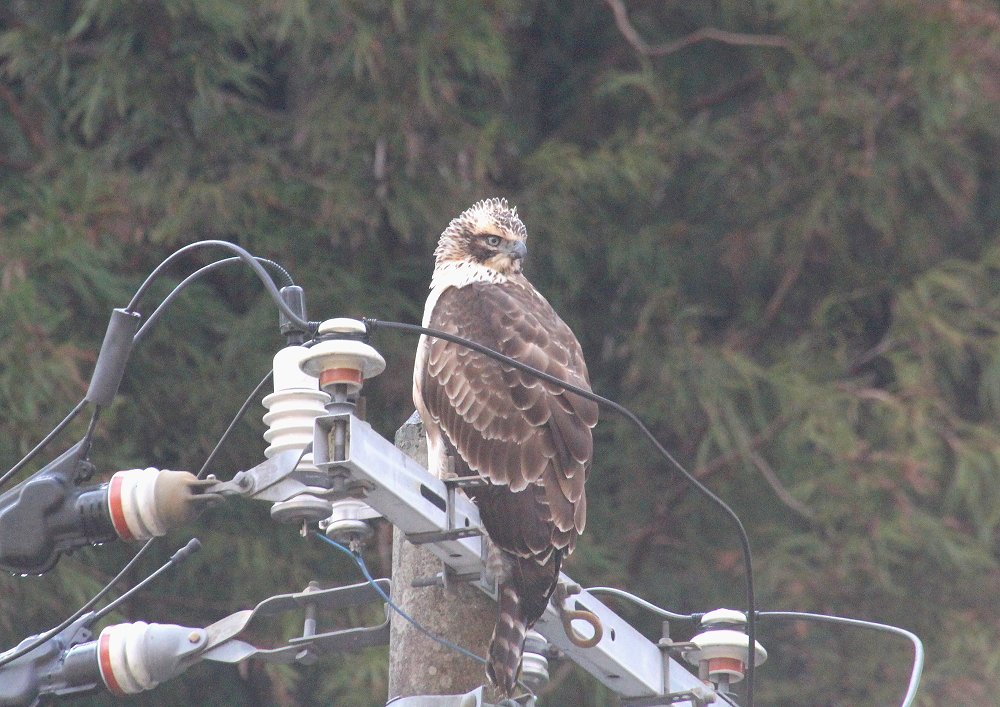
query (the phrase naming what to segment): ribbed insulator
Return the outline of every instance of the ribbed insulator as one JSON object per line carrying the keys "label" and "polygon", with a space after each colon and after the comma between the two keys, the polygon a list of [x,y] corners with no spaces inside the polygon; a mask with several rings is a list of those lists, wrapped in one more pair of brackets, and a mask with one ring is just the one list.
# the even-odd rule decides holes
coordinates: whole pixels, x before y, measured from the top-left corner
{"label": "ribbed insulator", "polygon": [[[270,458],[284,450],[300,450],[313,441],[313,429],[315,417],[326,414],[326,405],[330,399],[328,394],[319,390],[317,378],[303,372],[299,365],[302,355],[310,350],[306,347],[290,346],[279,351],[274,358],[274,392],[263,399],[263,405],[269,409],[262,419],[269,426],[263,437],[270,444],[265,451],[265,457]],[[313,457],[310,452],[304,456],[298,468],[314,471]]]}

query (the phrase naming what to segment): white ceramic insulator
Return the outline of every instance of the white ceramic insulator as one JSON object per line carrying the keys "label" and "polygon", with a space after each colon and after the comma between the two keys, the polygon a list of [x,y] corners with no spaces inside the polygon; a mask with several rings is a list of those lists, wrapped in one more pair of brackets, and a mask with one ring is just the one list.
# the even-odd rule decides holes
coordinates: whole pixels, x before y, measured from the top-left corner
{"label": "white ceramic insulator", "polygon": [[[705,664],[711,679],[722,675],[728,675],[732,683],[743,679],[748,656],[749,639],[747,635],[741,631],[732,629],[714,629],[710,628],[695,636],[690,641],[698,648],[684,652],[684,658],[694,665]],[[766,651],[759,642],[755,642],[755,666],[765,662],[767,657]]]}
{"label": "white ceramic insulator", "polygon": [[166,534],[169,529],[157,512],[155,484],[161,471],[154,468],[125,470],[115,473],[109,482],[108,506],[112,523],[118,535],[127,540],[146,540]]}
{"label": "white ceramic insulator", "polygon": [[717,625],[729,624],[733,626],[746,626],[746,617],[744,613],[737,610],[723,608],[710,611],[704,614],[700,621],[701,628],[706,628]]}
{"label": "white ceramic insulator", "polygon": [[[265,451],[265,457],[270,458],[282,451],[302,449],[313,441],[313,428],[316,417],[326,414],[326,405],[330,399],[328,394],[319,390],[317,378],[304,372],[299,365],[303,355],[309,351],[307,347],[290,346],[278,351],[273,360],[274,392],[263,399],[263,405],[269,409],[262,419],[269,426],[263,437],[270,444]],[[312,453],[307,453],[297,468],[308,470],[315,470]]]}
{"label": "white ceramic insulator", "polygon": [[100,634],[98,640],[98,665],[101,677],[106,686],[117,695],[134,694],[151,689],[184,670],[184,658],[204,648],[209,634],[203,629],[195,629],[169,624],[149,624],[139,621],[108,626]]}
{"label": "white ceramic insulator", "polygon": [[[354,339],[333,339],[322,341],[309,349],[309,353],[304,357],[301,364],[304,371],[319,378],[331,369],[347,369],[359,372],[360,378],[351,385],[360,390],[362,379],[369,379],[385,371],[386,363],[383,357],[373,347],[362,341]],[[320,335],[357,335],[365,333],[365,324],[356,320],[340,318],[324,321],[316,332]]]}
{"label": "white ceramic insulator", "polygon": [[151,676],[143,658],[143,641],[148,626],[147,622],[138,622],[107,626],[101,633],[99,639],[99,663],[102,680],[114,693],[134,694],[156,687],[157,683]]}
{"label": "white ceramic insulator", "polygon": [[536,631],[530,630],[526,633],[525,649],[522,654],[520,679],[535,692],[549,684],[548,660],[544,655],[528,648],[531,643],[545,643],[545,638]]}
{"label": "white ceramic insulator", "polygon": [[382,517],[379,513],[363,502],[353,499],[342,499],[333,503],[333,509],[332,514],[326,521],[327,525],[332,525],[340,521],[369,520]]}

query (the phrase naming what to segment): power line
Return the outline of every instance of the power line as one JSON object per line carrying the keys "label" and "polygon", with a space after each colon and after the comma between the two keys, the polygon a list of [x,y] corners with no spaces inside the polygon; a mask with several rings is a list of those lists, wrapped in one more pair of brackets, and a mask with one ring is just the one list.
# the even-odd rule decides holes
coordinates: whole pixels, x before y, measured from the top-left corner
{"label": "power line", "polygon": [[86,398],[80,400],[72,410],[31,450],[28,453],[0,478],[0,488],[1,488],[52,441],[57,435],[63,431],[82,410],[86,406],[87,402]]}
{"label": "power line", "polygon": [[785,611],[764,611],[758,613],[758,617],[767,618],[806,620],[844,625],[881,631],[905,638],[914,646],[914,656],[909,683],[901,707],[910,707],[914,702],[921,678],[924,660],[924,649],[921,639],[915,634],[903,628],[864,620],[828,615],[803,612]]}

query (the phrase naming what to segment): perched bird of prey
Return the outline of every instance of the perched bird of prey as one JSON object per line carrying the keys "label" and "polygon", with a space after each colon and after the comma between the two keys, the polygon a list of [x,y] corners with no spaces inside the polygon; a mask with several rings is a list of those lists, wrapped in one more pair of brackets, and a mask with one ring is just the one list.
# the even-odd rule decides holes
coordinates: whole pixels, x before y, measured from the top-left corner
{"label": "perched bird of prey", "polygon": [[[426,429],[430,471],[441,477],[478,475],[488,483],[469,490],[493,545],[492,565],[498,569],[498,617],[488,653],[487,676],[503,695],[510,696],[516,684],[525,633],[541,616],[556,585],[562,561],[572,552],[586,521],[585,481],[590,468],[593,448],[592,430],[597,420],[597,404],[459,345],[425,336],[420,339],[414,370],[414,401]],[[435,265],[422,325],[460,335],[589,391],[590,387],[581,347],[570,329],[522,273],[527,234],[524,224],[504,199],[481,200],[452,220],[441,236],[435,251]]]}

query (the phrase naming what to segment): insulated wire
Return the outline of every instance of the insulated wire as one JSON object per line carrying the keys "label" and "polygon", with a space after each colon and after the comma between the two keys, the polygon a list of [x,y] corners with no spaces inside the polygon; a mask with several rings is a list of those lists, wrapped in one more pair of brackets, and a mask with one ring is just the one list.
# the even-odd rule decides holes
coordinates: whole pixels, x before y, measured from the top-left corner
{"label": "insulated wire", "polygon": [[[704,496],[720,508],[734,523],[742,550],[745,568],[748,646],[755,646],[756,622],[756,607],[753,576],[752,555],[747,534],[739,517],[729,506],[688,471],[656,438],[636,415],[619,403],[564,381],[548,373],[541,371],[483,345],[453,334],[417,325],[363,318],[369,334],[381,328],[417,333],[451,342],[470,349],[580,396],[616,411],[631,421],[653,445],[662,456],[666,459]],[[754,661],[748,659],[746,678],[746,707],[753,707],[753,687],[755,670]]]}
{"label": "insulated wire", "polygon": [[[5,665],[25,655],[43,644],[66,628],[97,604],[102,598],[108,594],[115,585],[123,579],[146,553],[157,538],[146,541],[143,545],[115,577],[111,580],[89,600],[75,612],[57,626],[41,634],[27,645],[8,654],[0,654],[0,668]],[[268,373],[258,386],[253,390],[221,437],[215,448],[203,464],[198,476],[202,478],[211,461],[237,423],[242,417],[272,374]]]}
{"label": "insulated wire", "polygon": [[[267,267],[277,272],[283,282],[291,286],[294,282],[287,270],[272,260],[254,257],[238,246],[221,241],[203,241],[186,246],[165,259],[147,278],[136,292],[126,310],[133,311],[141,298],[163,271],[179,255],[197,247],[215,246],[224,247],[237,252],[238,256],[217,261],[203,267],[190,275],[174,288],[153,312],[133,337],[133,344],[137,343],[146,335],[168,306],[184,288],[196,280],[222,266],[238,262],[249,262],[254,270],[285,315],[297,325],[309,328],[309,323],[294,314],[281,298],[273,282],[263,268]],[[40,442],[9,470],[0,477],[0,489],[47,446],[80,413],[88,401],[84,397]],[[91,437],[96,419],[96,410],[86,437]]]}
{"label": "insulated wire", "polygon": [[626,599],[639,606],[670,620],[685,621],[695,620],[700,616],[697,614],[683,614],[672,612],[657,606],[641,598],[636,595],[623,590],[611,587],[591,587],[584,590],[591,594],[606,594],[620,597]]}
{"label": "insulated wire", "polygon": [[82,449],[82,459],[89,460],[90,449],[93,437],[100,414],[102,409],[100,405],[95,405],[93,409],[87,429],[82,440],[81,451]]}
{"label": "insulated wire", "polygon": [[[166,296],[149,316],[146,321],[133,337],[133,344],[138,343],[147,333],[168,307],[185,288],[198,279],[224,266],[244,261],[239,257],[232,257],[216,261],[204,266],[188,276],[183,280]],[[255,260],[269,267],[276,269],[283,274],[282,279],[290,285],[294,283],[285,269],[273,261],[262,258],[255,258]]]}
{"label": "insulated wire", "polygon": [[843,617],[802,612],[782,611],[764,611],[757,614],[762,618],[797,619],[839,624],[882,631],[905,638],[912,643],[914,650],[913,666],[907,689],[900,707],[910,707],[914,702],[921,678],[924,660],[924,649],[921,639],[915,634],[903,628],[869,621]]}
{"label": "insulated wire", "polygon": [[[196,249],[212,247],[222,248],[234,253],[251,268],[261,281],[269,295],[278,307],[293,324],[311,332],[316,329],[309,322],[299,316],[282,299],[277,287],[259,260],[239,246],[225,241],[215,240],[207,240],[193,243],[183,247],[173,253],[161,262],[149,275],[137,290],[126,308],[126,312],[135,312],[139,302],[154,282],[160,277],[167,268],[183,256]],[[287,271],[281,269],[287,279],[292,280],[287,275]]]}
{"label": "insulated wire", "polygon": [[335,541],[318,532],[313,532],[316,537],[334,547],[350,557],[356,564],[365,578],[389,607],[412,625],[420,632],[429,638],[443,646],[459,653],[481,664],[487,664],[485,659],[460,646],[437,635],[427,629],[396,604],[389,597],[375,581],[372,577],[360,553],[355,552]]}
{"label": "insulated wire", "polygon": [[203,479],[211,463],[232,431],[258,397],[274,373],[269,371],[262,379],[244,402],[238,411],[201,467],[197,475],[197,479]]}
{"label": "insulated wire", "polygon": [[34,650],[62,631],[86,613],[94,606],[137,564],[139,560],[148,550],[156,538],[147,541],[133,557],[111,581],[82,606],[61,623],[38,636],[27,645],[7,654],[0,654],[0,668]]}
{"label": "insulated wire", "polygon": [[196,538],[192,538],[187,544],[175,552],[166,563],[135,585],[98,611],[94,613],[91,623],[98,621],[131,597],[143,589],[172,567],[187,559],[190,555],[201,549],[201,542]]}
{"label": "insulated wire", "polygon": [[[913,704],[920,682],[924,661],[924,650],[922,641],[917,635],[905,629],[894,626],[857,619],[803,612],[781,611],[762,611],[757,614],[758,618],[771,618],[801,620],[807,620],[845,625],[882,631],[905,638],[910,641],[914,649],[913,665],[906,693],[900,707],[909,707]],[[626,591],[610,587],[592,587],[585,590],[592,594],[609,594],[624,598],[647,610],[669,619],[680,620],[691,620],[699,618],[700,614],[685,615],[671,612]]]}
{"label": "insulated wire", "polygon": [[60,422],[31,450],[18,462],[9,470],[0,477],[0,489],[16,474],[50,443],[77,416],[87,404],[86,398],[80,400],[61,422]]}
{"label": "insulated wire", "polygon": [[[143,326],[133,337],[133,343],[138,342],[164,310],[185,287],[198,278],[224,265],[240,260],[249,264],[283,313],[295,324],[310,329],[310,323],[295,314],[282,299],[273,281],[267,274],[262,263],[277,271],[285,283],[294,284],[288,272],[276,262],[261,258],[256,258],[240,247],[223,241],[203,241],[191,244],[177,251],[160,263],[136,291],[126,310],[132,313],[144,294],[165,269],[182,254],[200,247],[218,246],[236,252],[238,257],[217,261],[202,268],[185,278],[161,303]],[[70,625],[93,607],[133,568],[154,542],[153,538],[148,540],[118,574],[79,609],[58,625],[41,634],[27,645],[8,654],[0,654],[0,668],[19,658],[46,642]],[[84,398],[27,454],[0,478],[0,488],[41,451],[81,412],[88,401]],[[270,371],[255,388],[225,431],[199,471],[198,478],[202,477],[224,442],[272,375]],[[95,406],[85,437],[88,446],[100,414],[100,406]],[[138,585],[97,614],[95,620],[119,603],[123,597],[138,589]],[[165,570],[161,568],[146,580]]]}

